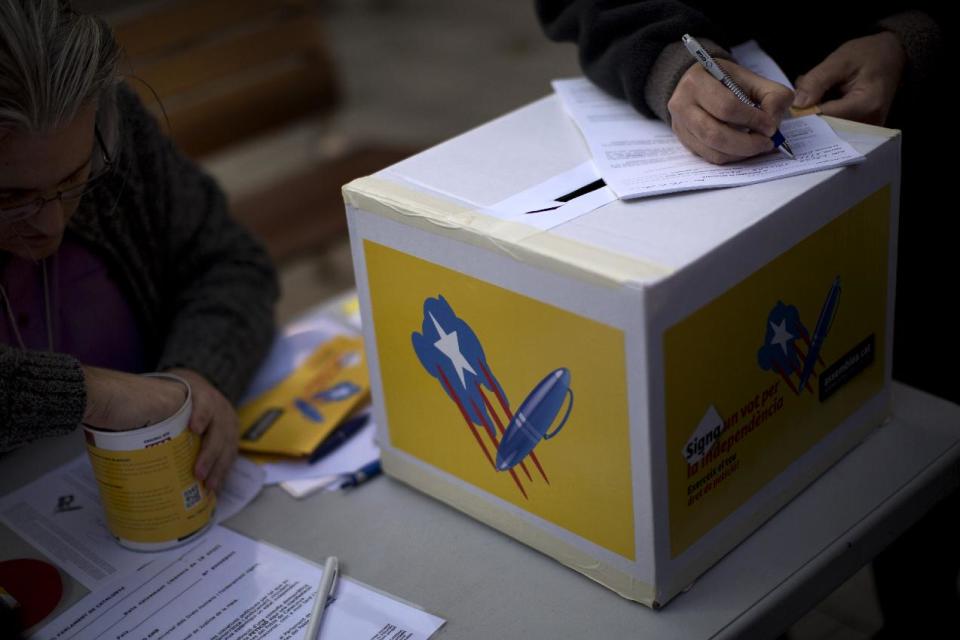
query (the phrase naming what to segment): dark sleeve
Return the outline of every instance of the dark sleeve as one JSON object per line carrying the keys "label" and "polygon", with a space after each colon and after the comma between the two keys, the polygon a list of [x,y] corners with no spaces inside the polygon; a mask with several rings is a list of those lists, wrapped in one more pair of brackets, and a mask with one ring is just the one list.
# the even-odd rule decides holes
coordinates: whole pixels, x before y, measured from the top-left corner
{"label": "dark sleeve", "polygon": [[694,62],[679,42],[684,33],[691,33],[714,54],[728,57],[715,43],[730,40],[721,28],[696,9],[676,0],[536,0],[537,14],[547,36],[553,40],[575,42],[578,48],[580,64],[586,76],[610,94],[627,100],[641,113],[666,119],[666,102],[683,72]]}
{"label": "dark sleeve", "polygon": [[897,35],[906,53],[907,63],[901,88],[899,93],[905,95],[920,95],[920,91],[929,90],[931,84],[940,81],[938,74],[942,60],[947,59],[946,35],[941,27],[944,21],[938,16],[928,11],[911,10],[891,15],[879,21],[879,27]]}
{"label": "dark sleeve", "polygon": [[86,395],[83,373],[78,360],[67,355],[35,351],[25,351],[0,344],[0,451],[6,451],[43,437],[62,435],[70,432],[80,424],[86,403]]}
{"label": "dark sleeve", "polygon": [[148,197],[157,201],[148,204],[163,219],[155,226],[160,232],[162,278],[161,289],[168,312],[164,337],[157,368],[161,370],[177,367],[189,368],[203,375],[233,402],[239,398],[266,353],[274,334],[274,305],[279,294],[276,274],[265,249],[230,215],[224,194],[212,178],[178,150],[162,132],[131,91],[123,90],[119,97],[125,120],[135,133],[133,141],[140,173],[151,186]]}

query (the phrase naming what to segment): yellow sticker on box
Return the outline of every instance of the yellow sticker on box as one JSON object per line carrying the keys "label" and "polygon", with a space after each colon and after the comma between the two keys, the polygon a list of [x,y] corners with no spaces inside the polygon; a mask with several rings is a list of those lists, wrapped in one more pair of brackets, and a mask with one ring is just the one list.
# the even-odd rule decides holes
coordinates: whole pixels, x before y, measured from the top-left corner
{"label": "yellow sticker on box", "polygon": [[890,187],[879,190],[665,332],[663,339],[671,550],[674,557],[683,552],[831,432],[883,386],[887,319]]}
{"label": "yellow sticker on box", "polygon": [[593,543],[629,559],[635,558],[633,501],[623,333],[619,329],[371,241],[363,242],[390,444],[432,466]]}

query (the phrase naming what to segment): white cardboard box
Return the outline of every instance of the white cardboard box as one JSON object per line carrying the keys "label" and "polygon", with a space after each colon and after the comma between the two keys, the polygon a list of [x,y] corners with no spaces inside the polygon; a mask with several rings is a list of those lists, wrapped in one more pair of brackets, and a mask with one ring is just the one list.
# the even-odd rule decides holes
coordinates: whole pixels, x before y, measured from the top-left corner
{"label": "white cardboard box", "polygon": [[878,425],[888,413],[900,164],[898,132],[831,119],[832,126],[868,158],[863,164],[744,187],[679,194],[628,202],[614,201],[556,227],[525,217],[506,219],[488,213],[504,202],[531,202],[558,187],[558,178],[590,159],[586,147],[555,97],[546,98],[344,188],[385,471],[572,567],[626,597],[657,608],[673,598]]}

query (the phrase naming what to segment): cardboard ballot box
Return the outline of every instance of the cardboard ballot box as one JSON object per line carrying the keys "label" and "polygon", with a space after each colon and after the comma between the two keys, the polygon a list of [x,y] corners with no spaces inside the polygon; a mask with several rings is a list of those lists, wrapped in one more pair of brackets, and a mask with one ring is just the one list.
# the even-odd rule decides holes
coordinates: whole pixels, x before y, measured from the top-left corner
{"label": "cardboard ballot box", "polygon": [[591,171],[585,144],[555,98],[546,98],[344,188],[384,468],[388,473],[562,562],[630,599],[655,607],[669,601],[867,435],[888,415],[900,159],[898,132],[834,120],[829,122],[867,158],[862,164],[738,188],[683,193],[627,202],[610,199]]}

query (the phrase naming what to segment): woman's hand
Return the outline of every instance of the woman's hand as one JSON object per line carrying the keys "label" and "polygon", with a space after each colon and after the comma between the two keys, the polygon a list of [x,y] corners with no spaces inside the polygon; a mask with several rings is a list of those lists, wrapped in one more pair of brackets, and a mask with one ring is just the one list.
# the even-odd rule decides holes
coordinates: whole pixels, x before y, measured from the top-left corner
{"label": "woman's hand", "polygon": [[182,406],[186,397],[186,391],[182,385],[172,380],[155,377],[144,376],[91,367],[83,367],[88,401],[82,422],[97,428],[117,431],[134,429],[158,423],[170,417]]}
{"label": "woman's hand", "polygon": [[829,100],[819,105],[824,114],[882,126],[886,121],[906,64],[906,54],[898,37],[889,31],[877,34],[848,41],[842,45],[819,64],[796,81],[797,93],[794,107],[803,108],[819,103],[827,92],[833,89],[839,94],[838,98]]}
{"label": "woman's hand", "polygon": [[[129,430],[157,423],[173,415],[182,405],[185,399],[185,390],[178,382],[160,377],[144,376],[91,367],[84,367],[87,392],[87,405],[83,420],[86,424],[106,430]],[[230,402],[200,374],[188,369],[172,369],[168,372],[177,375],[189,382],[192,392],[193,410],[189,425],[190,430],[203,438],[194,473],[207,489],[215,492],[220,489],[237,454],[239,431],[236,413]]]}
{"label": "woman's hand", "polygon": [[216,492],[222,487],[228,473],[237,455],[239,436],[239,422],[233,406],[216,388],[201,375],[189,369],[175,368],[168,371],[185,379],[191,386],[193,397],[193,412],[189,426],[192,431],[203,438],[195,469],[196,476],[209,490]]}
{"label": "woman's hand", "polygon": [[793,94],[787,87],[764,78],[732,62],[724,60],[721,64],[725,70],[760,108],[755,108],[740,102],[734,94],[699,64],[693,64],[681,78],[668,103],[674,132],[686,147],[703,158],[715,164],[723,164],[751,157],[774,149],[771,137],[777,129],[781,119],[793,100]]}

